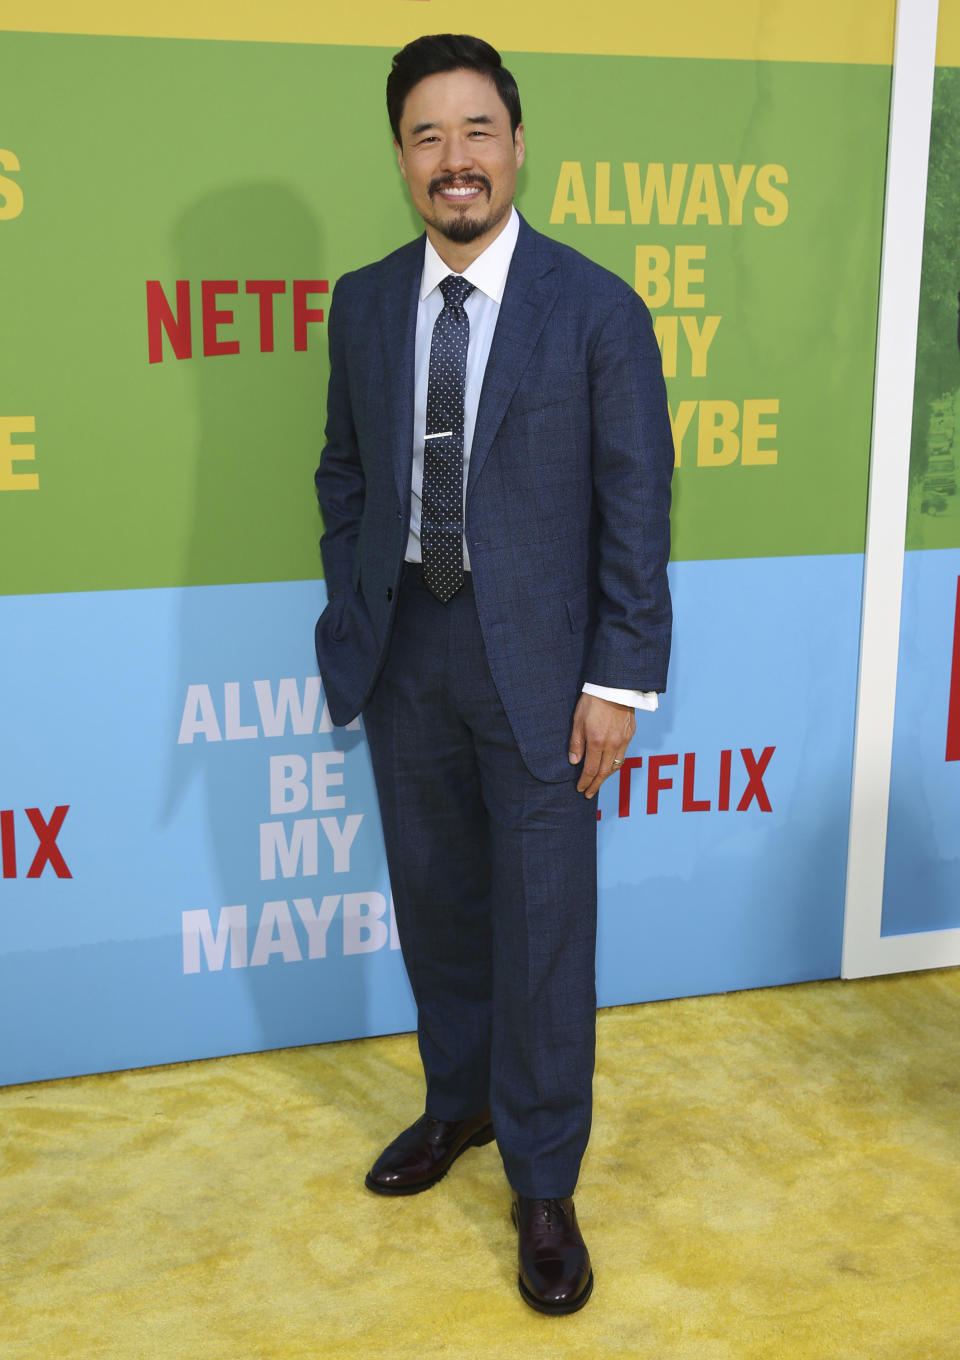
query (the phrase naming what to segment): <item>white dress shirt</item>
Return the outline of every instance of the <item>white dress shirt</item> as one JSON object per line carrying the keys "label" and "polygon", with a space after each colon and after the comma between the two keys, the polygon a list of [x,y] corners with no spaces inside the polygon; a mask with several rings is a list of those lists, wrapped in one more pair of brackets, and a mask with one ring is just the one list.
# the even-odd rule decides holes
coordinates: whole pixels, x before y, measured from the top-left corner
{"label": "white dress shirt", "polygon": [[[465,497],[472,443],[482,385],[508,273],[519,232],[519,218],[514,208],[507,224],[490,245],[464,270],[462,276],[475,286],[464,304],[470,325],[465,381],[463,483]],[[451,271],[427,238],[416,322],[415,361],[414,426],[410,530],[405,560],[421,562],[420,525],[430,348],[435,321],[443,308],[443,298],[438,285]],[[585,682],[583,692],[619,703],[651,711],[657,708],[657,693],[612,688]],[[471,569],[468,548],[464,537],[463,560],[465,570]]]}

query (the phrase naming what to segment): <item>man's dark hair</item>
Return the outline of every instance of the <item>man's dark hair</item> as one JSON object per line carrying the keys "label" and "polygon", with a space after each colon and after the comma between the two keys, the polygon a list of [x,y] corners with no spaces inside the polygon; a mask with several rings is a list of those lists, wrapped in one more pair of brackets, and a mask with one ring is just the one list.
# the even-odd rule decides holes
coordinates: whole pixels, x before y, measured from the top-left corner
{"label": "man's dark hair", "polygon": [[491,45],[480,39],[467,35],[440,34],[419,37],[394,55],[386,89],[388,114],[394,137],[400,143],[399,126],[407,96],[416,84],[430,75],[461,69],[473,70],[491,79],[510,116],[511,130],[514,134],[522,119],[519,91],[515,79],[503,65],[500,55]]}

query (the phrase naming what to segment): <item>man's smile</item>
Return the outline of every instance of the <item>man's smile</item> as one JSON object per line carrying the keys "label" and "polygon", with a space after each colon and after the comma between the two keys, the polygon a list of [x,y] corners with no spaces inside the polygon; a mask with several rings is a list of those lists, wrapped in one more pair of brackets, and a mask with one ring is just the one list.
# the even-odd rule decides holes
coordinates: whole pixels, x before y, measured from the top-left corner
{"label": "man's smile", "polygon": [[436,179],[429,184],[428,193],[432,199],[436,196],[451,204],[463,204],[474,201],[484,194],[489,201],[491,194],[491,186],[488,179],[478,177],[467,182]]}

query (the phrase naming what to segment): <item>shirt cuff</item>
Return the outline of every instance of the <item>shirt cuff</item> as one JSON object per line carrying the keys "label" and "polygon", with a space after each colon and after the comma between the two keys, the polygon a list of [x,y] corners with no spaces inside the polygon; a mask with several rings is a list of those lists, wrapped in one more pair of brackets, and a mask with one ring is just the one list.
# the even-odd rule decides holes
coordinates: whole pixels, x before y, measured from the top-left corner
{"label": "shirt cuff", "polygon": [[598,697],[621,704],[648,711],[656,711],[658,707],[658,696],[656,692],[644,692],[635,690],[614,688],[596,685],[588,682],[583,684],[583,692]]}

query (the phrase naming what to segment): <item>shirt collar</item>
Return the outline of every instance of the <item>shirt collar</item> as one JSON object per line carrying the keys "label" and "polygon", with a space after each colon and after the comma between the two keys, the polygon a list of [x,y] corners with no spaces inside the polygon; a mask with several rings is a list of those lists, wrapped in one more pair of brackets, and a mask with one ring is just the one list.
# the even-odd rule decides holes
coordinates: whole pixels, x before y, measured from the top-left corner
{"label": "shirt collar", "polygon": [[[493,241],[463,272],[463,276],[479,290],[499,305],[502,299],[507,276],[519,233],[519,217],[515,208],[511,208],[511,215],[506,226]],[[442,279],[453,272],[442,260],[427,237],[420,292],[421,301],[436,288]]]}

